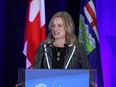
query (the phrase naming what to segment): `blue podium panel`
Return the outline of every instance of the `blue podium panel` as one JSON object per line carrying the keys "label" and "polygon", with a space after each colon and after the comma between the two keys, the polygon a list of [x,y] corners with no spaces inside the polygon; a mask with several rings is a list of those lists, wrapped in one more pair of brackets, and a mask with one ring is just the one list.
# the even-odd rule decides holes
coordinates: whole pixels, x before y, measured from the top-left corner
{"label": "blue podium panel", "polygon": [[89,87],[89,70],[65,70],[61,69],[63,70],[51,69],[52,70],[46,69],[26,69],[25,72],[26,70],[25,75],[25,87]]}

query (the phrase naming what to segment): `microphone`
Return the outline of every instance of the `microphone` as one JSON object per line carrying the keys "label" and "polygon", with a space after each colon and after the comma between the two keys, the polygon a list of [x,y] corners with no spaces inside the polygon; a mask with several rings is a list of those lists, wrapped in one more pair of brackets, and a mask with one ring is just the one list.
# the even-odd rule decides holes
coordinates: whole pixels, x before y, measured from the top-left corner
{"label": "microphone", "polygon": [[64,44],[65,47],[68,47],[68,44]]}
{"label": "microphone", "polygon": [[47,46],[44,48],[44,49],[51,45],[50,43],[45,45]]}
{"label": "microphone", "polygon": [[51,43],[46,44],[46,47],[43,48],[43,50],[44,52],[47,47],[50,47]]}

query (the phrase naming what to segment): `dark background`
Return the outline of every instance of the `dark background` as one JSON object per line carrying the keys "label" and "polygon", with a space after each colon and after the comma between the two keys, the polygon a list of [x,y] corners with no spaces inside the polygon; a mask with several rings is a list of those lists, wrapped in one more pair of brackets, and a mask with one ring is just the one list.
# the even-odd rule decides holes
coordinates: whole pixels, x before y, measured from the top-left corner
{"label": "dark background", "polygon": [[[0,68],[1,66],[0,73],[0,87],[14,87],[18,80],[18,68],[25,68],[25,64],[26,60],[25,56],[23,54],[23,41],[24,35],[25,23],[26,15],[28,4],[28,0],[0,0]],[[45,0],[46,25],[48,25],[48,23],[51,17],[55,12],[60,11],[66,11],[70,13],[74,20],[74,22],[76,26],[76,34],[78,34],[78,25],[79,7],[79,0]],[[48,33],[48,30],[47,31]]]}

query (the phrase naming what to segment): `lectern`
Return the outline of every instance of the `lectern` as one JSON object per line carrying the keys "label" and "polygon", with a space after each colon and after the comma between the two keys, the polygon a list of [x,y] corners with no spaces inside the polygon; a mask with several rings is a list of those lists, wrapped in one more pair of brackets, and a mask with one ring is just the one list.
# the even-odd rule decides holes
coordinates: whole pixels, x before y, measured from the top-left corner
{"label": "lectern", "polygon": [[73,70],[55,69],[25,69],[25,87],[89,87],[89,70],[74,70],[73,68]]}

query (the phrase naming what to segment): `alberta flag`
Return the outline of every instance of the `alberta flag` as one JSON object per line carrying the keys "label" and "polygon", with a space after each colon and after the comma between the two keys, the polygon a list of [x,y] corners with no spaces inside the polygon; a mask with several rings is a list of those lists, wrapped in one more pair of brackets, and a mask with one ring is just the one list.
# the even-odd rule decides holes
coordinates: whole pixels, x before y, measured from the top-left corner
{"label": "alberta flag", "polygon": [[103,80],[102,70],[101,61],[100,53],[99,44],[99,38],[97,25],[96,14],[95,4],[94,0],[80,0],[80,10],[79,25],[79,41],[83,44],[86,51],[89,62],[92,68],[92,69],[96,69],[97,70],[97,74],[96,74],[95,78],[94,78],[98,85],[98,87],[104,87]]}
{"label": "alberta flag", "polygon": [[46,34],[45,21],[45,7],[44,0],[29,0],[27,12],[26,25],[25,29],[24,42],[24,48],[23,52],[26,57],[26,68],[31,68],[33,66],[35,54],[36,52],[36,50],[41,41],[45,39],[46,38]]}

